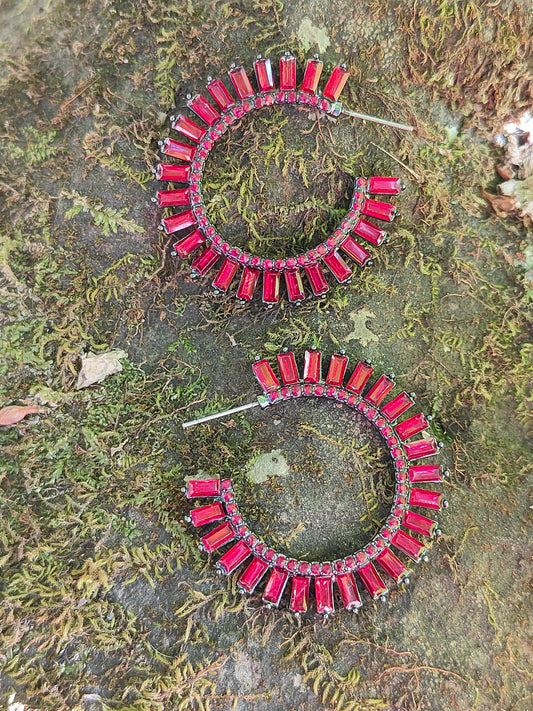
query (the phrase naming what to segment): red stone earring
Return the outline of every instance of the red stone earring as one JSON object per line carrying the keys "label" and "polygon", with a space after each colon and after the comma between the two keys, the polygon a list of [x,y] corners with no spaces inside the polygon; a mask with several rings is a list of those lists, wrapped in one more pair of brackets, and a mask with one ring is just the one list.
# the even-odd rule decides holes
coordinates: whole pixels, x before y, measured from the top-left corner
{"label": "red stone earring", "polygon": [[284,401],[305,397],[324,398],[347,405],[375,426],[388,447],[395,471],[395,490],[392,508],[378,533],[364,546],[341,559],[317,562],[290,558],[268,546],[246,523],[239,509],[230,479],[204,479],[187,481],[183,491],[188,499],[212,498],[214,502],[192,509],[187,519],[195,528],[215,523],[215,527],[201,536],[200,549],[211,555],[231,543],[216,563],[219,572],[229,575],[240,568],[237,584],[243,593],[252,594],[265,578],[261,599],[269,606],[279,607],[286,585],[290,586],[289,609],[296,614],[308,611],[312,582],[317,613],[327,616],[335,610],[335,584],[345,609],[357,611],[364,601],[356,581],[361,581],[372,599],[384,598],[388,591],[387,576],[397,583],[408,582],[408,562],[426,560],[427,549],[440,532],[436,521],[420,513],[416,509],[437,510],[448,506],[440,492],[425,488],[426,484],[439,483],[449,474],[441,465],[424,461],[438,453],[442,445],[428,432],[431,418],[421,413],[399,420],[414,404],[414,394],[403,392],[384,403],[395,384],[393,375],[382,375],[368,388],[374,370],[368,361],[359,362],[344,386],[348,358],[343,352],[331,355],[325,379],[322,378],[322,353],[308,349],[305,353],[303,373],[300,377],[294,353],[286,351],[277,356],[280,378],[275,373],[267,359],[257,360],[252,367],[263,392],[255,402],[185,423],[184,428],[257,406],[265,408]]}
{"label": "red stone earring", "polygon": [[[237,294],[241,302],[251,302],[262,274],[262,302],[271,307],[279,302],[281,278],[283,274],[288,301],[299,304],[306,296],[304,276],[313,296],[321,297],[330,289],[325,273],[330,273],[339,284],[351,280],[352,269],[345,260],[346,255],[361,267],[371,263],[371,253],[357,240],[362,239],[377,247],[387,239],[385,229],[364,218],[368,217],[390,223],[397,214],[395,206],[375,199],[371,195],[397,195],[402,188],[400,178],[380,176],[357,178],[349,208],[335,231],[323,242],[307,252],[278,259],[258,256],[231,245],[218,231],[209,216],[203,201],[202,182],[204,165],[217,140],[234,124],[252,111],[279,104],[290,104],[313,109],[323,116],[337,117],[342,114],[406,130],[413,130],[410,126],[347,110],[338,99],[350,73],[344,65],[335,67],[322,92],[317,91],[323,65],[317,56],[308,60],[300,87],[296,83],[296,58],[287,52],[279,61],[279,89],[275,85],[271,60],[259,57],[254,64],[258,92],[254,89],[243,67],[232,66],[228,72],[236,97],[232,95],[221,79],[209,79],[207,89],[216,107],[201,94],[188,98],[187,106],[201,120],[200,124],[183,114],[171,118],[172,128],[192,142],[185,143],[168,138],[160,142],[162,153],[181,162],[159,164],[154,171],[157,181],[171,181],[173,188],[158,191],[154,200],[161,208],[176,207],[183,209],[162,219],[160,229],[169,234],[180,234],[180,239],[174,244],[172,254],[184,258],[198,252],[191,265],[192,275],[203,277],[217,265],[218,270],[211,284],[216,292],[227,292],[237,274],[241,270]],[[173,183],[181,183],[184,187],[176,188]]]}

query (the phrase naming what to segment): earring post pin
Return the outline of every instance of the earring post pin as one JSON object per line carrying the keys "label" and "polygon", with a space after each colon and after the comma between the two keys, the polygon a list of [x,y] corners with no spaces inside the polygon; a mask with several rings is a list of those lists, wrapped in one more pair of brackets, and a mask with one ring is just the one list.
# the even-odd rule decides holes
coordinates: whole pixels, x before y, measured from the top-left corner
{"label": "earring post pin", "polygon": [[196,425],[213,420],[229,415],[244,411],[250,409],[254,407],[260,406],[260,402],[257,401],[240,406],[218,413],[211,414],[198,419],[182,423],[183,429],[187,429]]}
{"label": "earring post pin", "polygon": [[395,122],[365,114],[342,108],[341,113],[348,116],[361,119],[403,130],[408,131],[414,131],[414,127],[410,125],[403,124]]}

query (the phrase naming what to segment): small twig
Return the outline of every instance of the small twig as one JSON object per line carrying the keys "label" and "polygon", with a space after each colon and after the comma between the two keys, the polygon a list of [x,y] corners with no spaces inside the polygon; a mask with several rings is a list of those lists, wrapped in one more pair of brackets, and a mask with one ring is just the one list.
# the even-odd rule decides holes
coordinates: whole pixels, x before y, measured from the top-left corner
{"label": "small twig", "polygon": [[394,160],[413,176],[417,181],[421,183],[425,182],[425,179],[420,176],[400,160],[389,152],[373,142],[369,142],[374,146],[380,150],[388,156]]}

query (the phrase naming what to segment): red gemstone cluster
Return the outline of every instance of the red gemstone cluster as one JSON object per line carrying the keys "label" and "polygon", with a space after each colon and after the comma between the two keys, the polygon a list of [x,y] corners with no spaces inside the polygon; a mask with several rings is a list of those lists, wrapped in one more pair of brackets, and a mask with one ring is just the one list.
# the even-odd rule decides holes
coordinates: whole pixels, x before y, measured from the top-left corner
{"label": "red gemstone cluster", "polygon": [[263,391],[260,401],[263,407],[299,397],[323,397],[343,403],[356,410],[376,427],[389,449],[395,472],[395,492],[392,508],[383,526],[368,544],[344,558],[326,562],[311,562],[290,558],[268,546],[246,525],[236,502],[231,480],[209,479],[187,481],[184,491],[188,499],[211,497],[214,502],[191,510],[188,520],[196,527],[217,522],[217,526],[202,536],[200,548],[210,554],[228,544],[232,544],[217,562],[218,569],[225,574],[232,573],[247,561],[236,583],[243,592],[251,594],[268,573],[261,599],[270,606],[279,606],[286,586],[290,583],[290,611],[301,614],[308,610],[312,580],[317,613],[327,615],[334,611],[334,583],[346,610],[358,610],[363,600],[358,590],[357,577],[374,600],[388,593],[387,581],[380,576],[384,573],[397,583],[407,580],[410,571],[397,553],[415,562],[425,559],[428,544],[439,532],[435,521],[411,509],[418,508],[439,510],[444,504],[442,493],[418,486],[442,481],[447,474],[439,464],[421,463],[417,461],[437,453],[442,445],[430,435],[411,441],[412,437],[428,430],[430,418],[420,413],[397,422],[414,404],[414,395],[403,392],[383,403],[395,385],[393,376],[382,375],[367,389],[374,370],[368,362],[359,362],[344,385],[348,357],[342,352],[331,356],[325,378],[322,377],[322,353],[308,349],[305,353],[303,373],[300,377],[294,353],[284,352],[278,355],[279,379],[267,359],[255,361],[253,369]]}
{"label": "red gemstone cluster", "polygon": [[188,99],[187,107],[201,120],[200,124],[183,114],[171,118],[173,129],[192,142],[186,143],[169,138],[160,142],[162,154],[183,162],[159,164],[154,171],[157,180],[183,184],[187,187],[159,190],[154,200],[162,207],[185,208],[162,219],[161,228],[168,234],[188,232],[173,245],[173,253],[183,258],[198,252],[191,265],[193,276],[204,276],[221,260],[212,284],[217,292],[227,292],[238,271],[242,269],[236,297],[243,302],[252,301],[262,273],[262,302],[271,307],[279,302],[281,278],[283,274],[289,302],[299,303],[305,298],[304,275],[314,296],[322,296],[330,289],[324,269],[339,283],[349,282],[353,270],[345,260],[346,255],[361,267],[371,263],[371,254],[356,238],[360,238],[377,247],[386,239],[386,231],[364,217],[391,222],[396,214],[396,208],[388,203],[373,199],[370,195],[397,195],[402,188],[400,178],[380,176],[357,178],[349,208],[335,231],[322,243],[304,253],[280,259],[256,256],[232,245],[221,236],[207,213],[202,194],[202,179],[205,162],[218,139],[237,121],[252,111],[277,104],[291,104],[312,108],[320,113],[335,117],[340,114],[343,105],[337,100],[350,74],[344,66],[335,67],[321,94],[317,91],[323,64],[318,58],[308,60],[300,87],[296,86],[296,58],[287,52],[279,61],[279,89],[275,84],[271,59],[258,58],[254,65],[255,75],[258,91],[254,89],[244,68],[233,66],[228,73],[237,98],[232,95],[220,78],[210,80],[206,87],[215,106],[200,93]]}

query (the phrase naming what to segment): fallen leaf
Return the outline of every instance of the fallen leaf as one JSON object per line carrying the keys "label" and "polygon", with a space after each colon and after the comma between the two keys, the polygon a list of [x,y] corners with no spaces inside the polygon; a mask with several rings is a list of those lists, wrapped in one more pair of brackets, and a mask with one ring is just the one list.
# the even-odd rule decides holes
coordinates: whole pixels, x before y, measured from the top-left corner
{"label": "fallen leaf", "polygon": [[15,406],[7,406],[0,409],[0,426],[7,426],[15,424],[23,419],[28,415],[42,413],[46,411],[44,409],[36,406]]}
{"label": "fallen leaf", "polygon": [[128,358],[126,351],[117,349],[97,355],[91,352],[81,356],[81,367],[76,385],[76,389],[80,389],[88,387],[93,384],[102,382],[108,376],[122,371],[122,365],[119,360]]}
{"label": "fallen leaf", "polygon": [[521,217],[528,216],[533,219],[533,175],[524,180],[510,180],[500,184],[498,187],[504,196],[508,196],[507,199],[512,198]]}
{"label": "fallen leaf", "polygon": [[516,209],[516,204],[514,198],[511,196],[495,195],[484,190],[482,190],[483,197],[488,200],[496,214],[500,217],[506,217]]}

